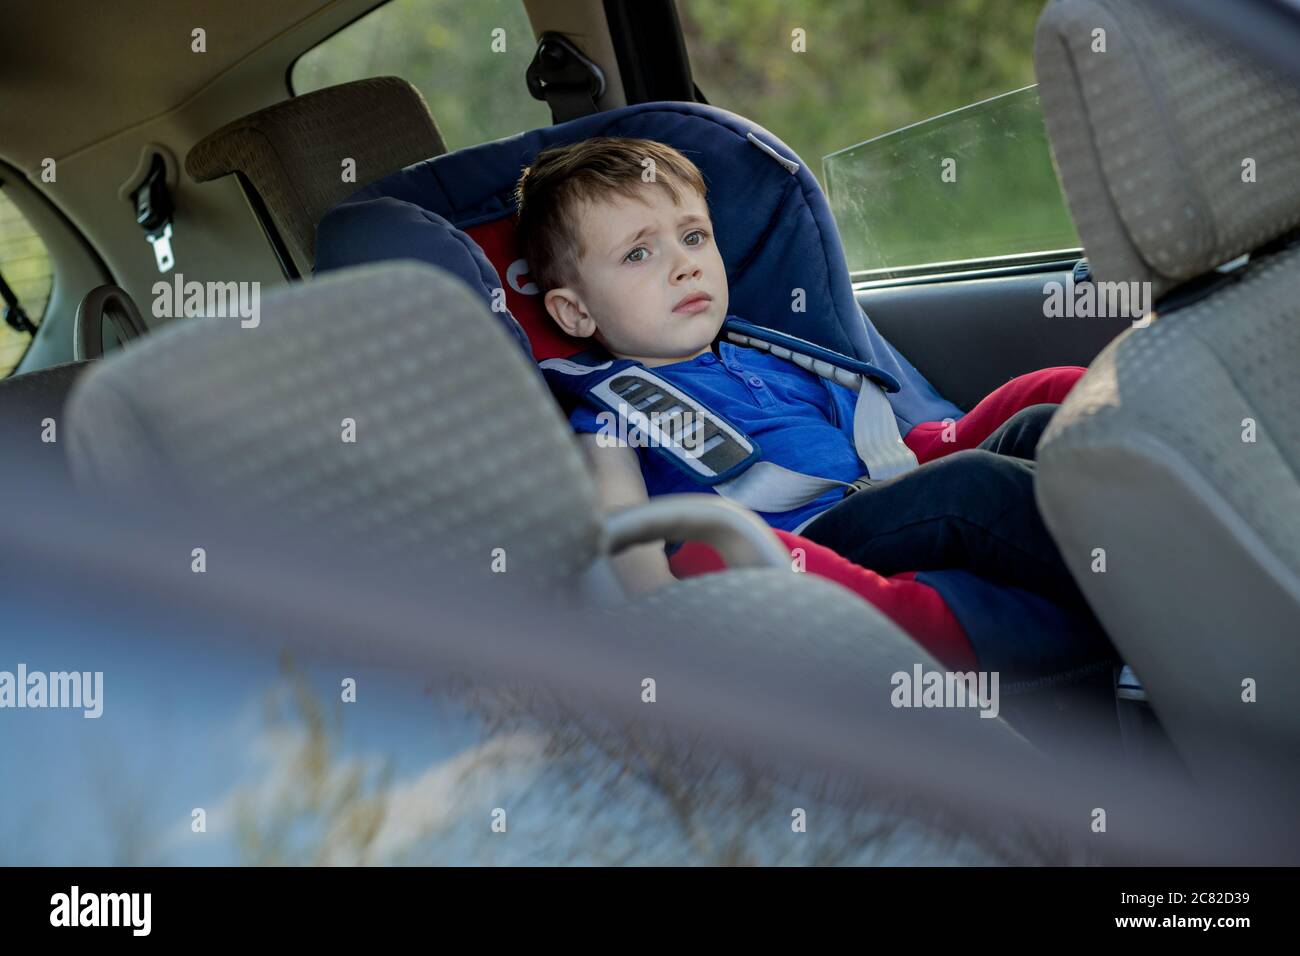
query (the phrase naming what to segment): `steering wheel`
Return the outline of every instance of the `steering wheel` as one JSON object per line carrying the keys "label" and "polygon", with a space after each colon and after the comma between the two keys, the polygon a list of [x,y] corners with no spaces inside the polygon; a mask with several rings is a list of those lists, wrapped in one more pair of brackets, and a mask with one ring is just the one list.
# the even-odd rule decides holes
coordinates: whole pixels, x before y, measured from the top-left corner
{"label": "steering wheel", "polygon": [[103,325],[106,318],[111,321],[120,341],[124,343],[145,335],[147,330],[138,309],[128,293],[120,287],[110,284],[95,288],[85,295],[77,308],[74,325],[74,359],[78,361],[101,358],[103,354]]}

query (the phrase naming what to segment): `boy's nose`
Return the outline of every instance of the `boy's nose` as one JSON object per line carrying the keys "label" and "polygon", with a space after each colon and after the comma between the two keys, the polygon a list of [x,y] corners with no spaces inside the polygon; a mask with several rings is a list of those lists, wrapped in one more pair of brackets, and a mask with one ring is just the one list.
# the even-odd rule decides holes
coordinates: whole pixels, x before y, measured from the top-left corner
{"label": "boy's nose", "polygon": [[675,265],[673,276],[675,282],[679,282],[693,278],[698,278],[701,273],[699,266],[691,260],[687,259]]}

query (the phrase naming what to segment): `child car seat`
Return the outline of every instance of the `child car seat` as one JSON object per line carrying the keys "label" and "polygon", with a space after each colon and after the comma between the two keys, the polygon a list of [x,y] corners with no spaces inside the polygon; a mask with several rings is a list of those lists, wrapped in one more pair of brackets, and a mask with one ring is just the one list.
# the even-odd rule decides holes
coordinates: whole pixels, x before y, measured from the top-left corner
{"label": "child car seat", "polygon": [[[642,104],[604,112],[439,156],[400,170],[360,190],[326,215],[317,229],[316,273],[386,259],[417,258],[456,272],[481,293],[536,361],[570,357],[587,349],[591,343],[566,337],[546,315],[514,237],[514,189],[521,171],[544,148],[604,135],[655,139],[679,149],[699,167],[708,186],[708,202],[730,286],[730,311],[750,322],[868,364],[892,377],[900,387],[887,395],[901,434],[921,460],[976,444],[1011,413],[1033,402],[1060,401],[1082,369],[1049,369],[1013,380],[967,414],[943,397],[873,326],[855,299],[837,230],[819,184],[793,151],[772,134],[740,116],[706,105],[674,102]],[[838,580],[864,595],[946,662],[1001,670],[1003,691],[1048,677],[1096,675],[1110,668],[1114,654],[1093,620],[1065,610],[1030,592],[993,584],[965,570],[927,571],[883,579],[798,536],[777,532],[788,545],[802,547],[810,570]],[[690,575],[717,566],[711,555],[685,547],[674,558],[674,573]]]}

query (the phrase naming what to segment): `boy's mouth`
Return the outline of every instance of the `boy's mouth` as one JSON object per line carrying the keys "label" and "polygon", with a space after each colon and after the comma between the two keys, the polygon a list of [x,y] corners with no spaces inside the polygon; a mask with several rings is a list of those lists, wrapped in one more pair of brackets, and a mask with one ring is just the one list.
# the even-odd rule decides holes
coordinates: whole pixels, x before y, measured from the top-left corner
{"label": "boy's mouth", "polygon": [[694,315],[706,310],[712,304],[712,296],[703,292],[693,292],[683,298],[674,306],[672,311],[676,314]]}

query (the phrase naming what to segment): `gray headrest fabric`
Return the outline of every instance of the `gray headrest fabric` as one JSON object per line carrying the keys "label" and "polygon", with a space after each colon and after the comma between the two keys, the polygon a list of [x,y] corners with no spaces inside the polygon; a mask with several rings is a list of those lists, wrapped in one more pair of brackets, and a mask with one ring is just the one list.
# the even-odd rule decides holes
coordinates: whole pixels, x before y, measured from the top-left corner
{"label": "gray headrest fabric", "polygon": [[[326,212],[356,190],[403,167],[446,152],[444,141],[420,92],[407,81],[397,77],[380,77],[356,81],[296,96],[229,123],[205,137],[190,150],[184,163],[187,173],[199,183],[238,172],[250,182],[270,212],[301,274],[309,276],[314,258],[315,227]],[[344,178],[344,160],[355,162],[355,177]]]}
{"label": "gray headrest fabric", "polygon": [[1180,20],[1150,0],[1054,0],[1043,13],[1036,35],[1035,62],[1047,127],[1068,203],[1096,276],[1103,281],[1150,281],[1155,296],[1300,227],[1300,88],[1221,41]]}
{"label": "gray headrest fabric", "polygon": [[310,283],[282,286],[264,296],[256,326],[238,318],[193,318],[161,330],[98,365],[79,382],[68,405],[69,454],[75,479],[141,495],[164,494],[221,505],[241,514],[272,514],[377,555],[418,553],[421,566],[472,562],[487,568],[500,547],[512,577],[565,581],[592,562],[598,538],[596,495],[576,444],[540,377],[482,302],[459,279],[426,264],[397,262],[340,271]]}

